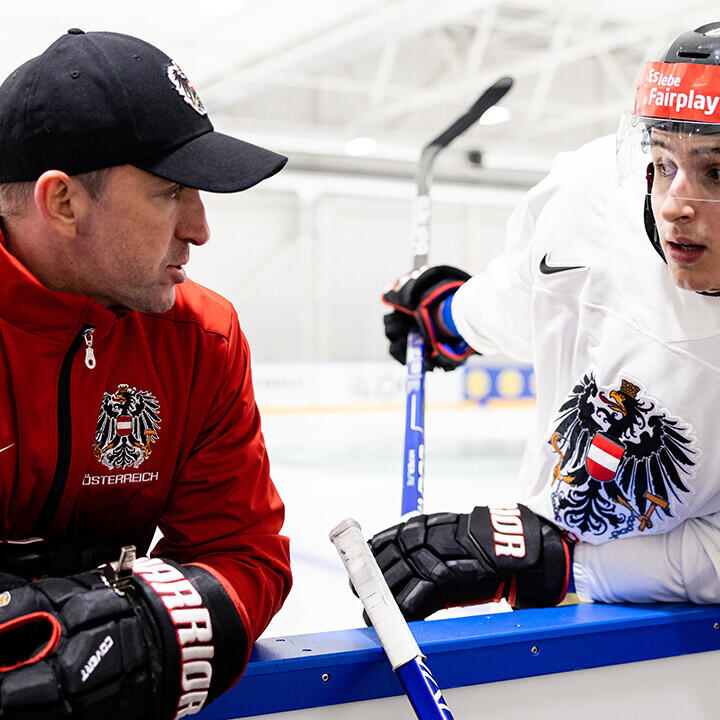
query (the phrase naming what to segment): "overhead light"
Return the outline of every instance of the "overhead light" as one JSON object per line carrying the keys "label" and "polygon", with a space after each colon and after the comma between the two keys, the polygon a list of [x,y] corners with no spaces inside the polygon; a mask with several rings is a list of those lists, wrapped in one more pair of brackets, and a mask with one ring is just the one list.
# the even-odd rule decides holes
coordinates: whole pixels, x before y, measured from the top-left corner
{"label": "overhead light", "polygon": [[496,125],[509,121],[512,115],[512,114],[509,108],[502,106],[493,106],[486,111],[480,119],[480,124],[485,125]]}
{"label": "overhead light", "polygon": [[347,155],[359,157],[366,156],[373,153],[376,149],[377,143],[375,139],[370,137],[360,136],[352,139],[345,144],[345,152]]}

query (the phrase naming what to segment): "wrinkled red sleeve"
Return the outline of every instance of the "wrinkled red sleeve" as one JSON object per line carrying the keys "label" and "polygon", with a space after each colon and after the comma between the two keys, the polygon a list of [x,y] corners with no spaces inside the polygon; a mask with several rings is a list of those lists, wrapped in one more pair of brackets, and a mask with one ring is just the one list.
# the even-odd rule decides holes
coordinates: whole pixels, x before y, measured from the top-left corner
{"label": "wrinkled red sleeve", "polygon": [[[197,373],[203,375],[195,380],[193,394],[197,396],[188,410],[188,425],[192,426],[200,407],[204,410],[204,418],[192,442],[192,448],[177,473],[173,490],[159,524],[163,537],[152,553],[181,562],[200,564],[221,582],[232,598],[247,632],[250,647],[280,608],[291,587],[288,539],[279,534],[284,518],[284,506],[270,477],[269,464],[251,380],[249,347],[233,312],[227,337],[210,336],[208,340],[212,345],[198,351]],[[218,359],[217,344],[226,348],[224,369]],[[216,357],[215,366],[205,364],[208,356]]]}

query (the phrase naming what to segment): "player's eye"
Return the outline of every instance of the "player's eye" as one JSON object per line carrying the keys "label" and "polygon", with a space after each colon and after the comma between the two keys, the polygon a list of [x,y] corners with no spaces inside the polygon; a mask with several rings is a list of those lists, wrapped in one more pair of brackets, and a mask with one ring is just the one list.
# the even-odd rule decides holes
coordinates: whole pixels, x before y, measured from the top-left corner
{"label": "player's eye", "polygon": [[184,186],[180,185],[175,185],[165,194],[171,199],[176,199],[179,197]]}
{"label": "player's eye", "polygon": [[656,175],[663,177],[672,177],[676,173],[676,169],[674,165],[670,163],[667,163],[662,160],[655,160],[653,163]]}

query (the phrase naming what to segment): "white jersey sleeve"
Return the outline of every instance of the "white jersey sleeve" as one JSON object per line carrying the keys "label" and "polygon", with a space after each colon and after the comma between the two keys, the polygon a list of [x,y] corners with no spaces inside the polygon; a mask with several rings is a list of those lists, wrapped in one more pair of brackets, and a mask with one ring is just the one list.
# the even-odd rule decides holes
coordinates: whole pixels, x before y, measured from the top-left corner
{"label": "white jersey sleeve", "polygon": [[587,600],[688,600],[720,603],[720,447],[715,432],[720,416],[717,394],[707,389],[720,386],[720,299],[676,288],[666,266],[648,240],[643,224],[644,186],[620,187],[616,179],[614,138],[608,136],[558,158],[549,176],[530,192],[511,217],[506,252],[460,289],[453,302],[453,319],[466,342],[485,355],[500,352],[534,364],[537,401],[536,421],[519,469],[523,504],[562,527],[577,541],[574,566],[578,590]]}

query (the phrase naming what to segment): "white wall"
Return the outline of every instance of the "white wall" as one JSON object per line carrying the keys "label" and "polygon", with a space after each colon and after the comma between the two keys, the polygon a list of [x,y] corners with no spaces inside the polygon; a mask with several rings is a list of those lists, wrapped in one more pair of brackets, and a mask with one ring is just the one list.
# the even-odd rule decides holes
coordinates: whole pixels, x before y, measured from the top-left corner
{"label": "white wall", "polygon": [[[213,237],[207,246],[191,250],[190,276],[229,298],[235,304],[256,361],[365,361],[387,359],[382,323],[383,307],[378,299],[387,284],[411,267],[410,221],[413,190],[410,183],[374,181],[351,185],[331,181],[322,187],[291,175],[282,184],[272,179],[261,186],[235,195],[204,195]],[[464,187],[439,187],[433,206],[431,262],[455,264],[474,273],[502,250],[505,221],[519,193],[494,192]]]}

